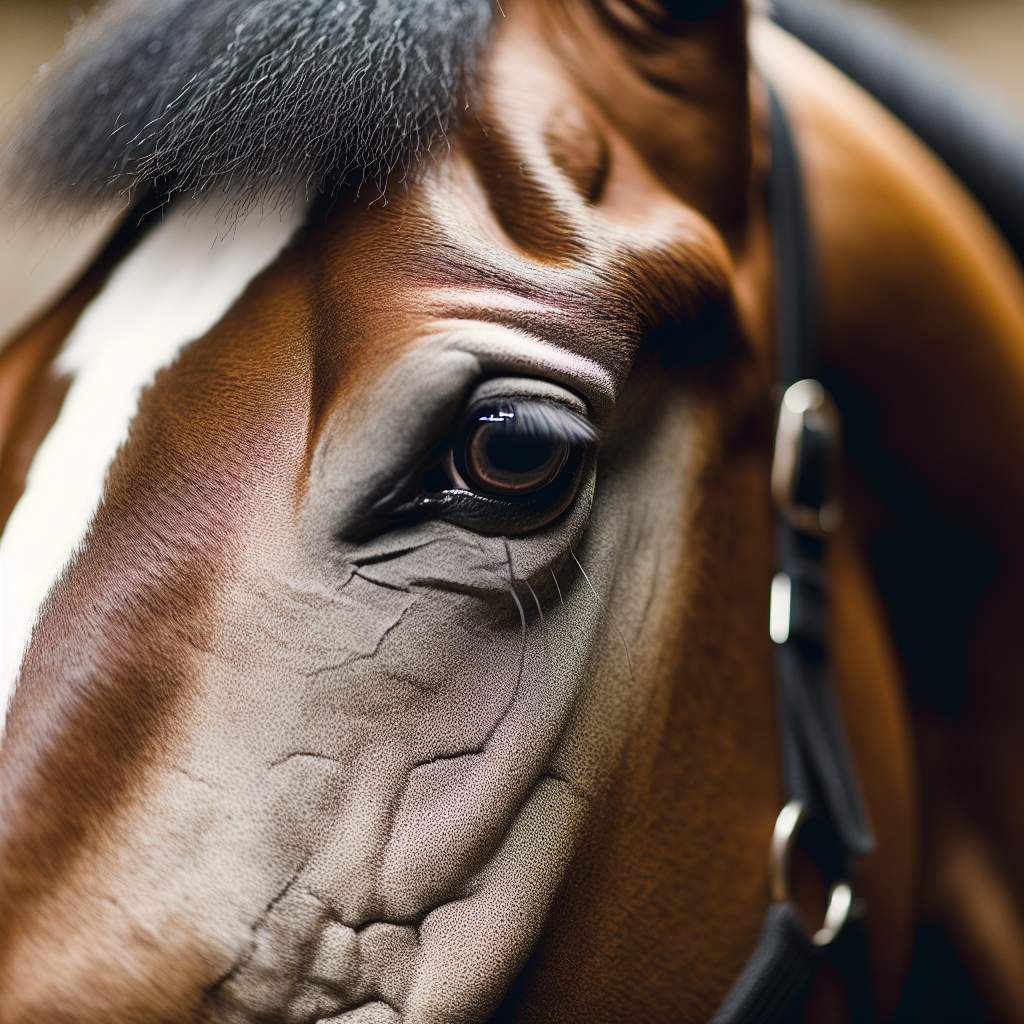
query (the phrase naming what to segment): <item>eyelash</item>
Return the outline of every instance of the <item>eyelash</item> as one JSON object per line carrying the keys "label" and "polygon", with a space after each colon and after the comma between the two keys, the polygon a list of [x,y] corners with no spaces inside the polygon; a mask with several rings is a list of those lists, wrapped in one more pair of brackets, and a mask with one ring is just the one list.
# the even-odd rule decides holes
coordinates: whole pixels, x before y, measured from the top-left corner
{"label": "eyelash", "polygon": [[501,408],[498,418],[510,423],[514,435],[529,439],[546,440],[553,442],[564,442],[571,445],[590,446],[598,441],[598,432],[592,423],[580,413],[566,406],[554,402],[528,398],[503,398],[494,400],[485,400],[475,403],[464,418],[462,426],[473,421],[479,412],[488,407]]}

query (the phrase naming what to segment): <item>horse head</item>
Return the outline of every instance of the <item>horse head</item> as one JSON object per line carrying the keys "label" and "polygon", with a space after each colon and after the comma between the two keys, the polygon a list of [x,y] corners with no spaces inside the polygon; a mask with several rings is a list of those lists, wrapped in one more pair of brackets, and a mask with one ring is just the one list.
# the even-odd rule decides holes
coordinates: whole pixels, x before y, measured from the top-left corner
{"label": "horse head", "polygon": [[[0,367],[18,398],[0,424],[3,443],[4,684],[14,688],[0,758],[0,1018],[2,1022],[484,1021],[499,1009],[533,1020],[701,1020],[713,1011],[748,957],[766,909],[767,847],[778,810],[781,776],[767,604],[775,550],[769,480],[775,403],[765,95],[750,63],[745,5],[609,0],[255,5],[179,0],[117,9],[81,40],[44,104],[29,152],[45,192],[91,200],[112,189],[134,197],[125,225],[79,284],[7,349]],[[915,824],[907,729],[892,656],[883,639],[838,650],[853,739],[882,852],[864,887],[886,909],[877,925],[881,986],[892,988],[909,930]],[[876,598],[851,540],[834,557],[849,568],[836,613],[869,637],[881,636]],[[765,34],[766,61],[784,64],[789,44]]]}

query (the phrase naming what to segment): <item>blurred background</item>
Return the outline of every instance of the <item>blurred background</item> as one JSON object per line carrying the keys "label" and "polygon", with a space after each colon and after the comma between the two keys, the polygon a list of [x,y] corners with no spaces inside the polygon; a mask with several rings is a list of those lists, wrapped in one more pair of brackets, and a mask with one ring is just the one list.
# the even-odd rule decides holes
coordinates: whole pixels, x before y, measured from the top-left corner
{"label": "blurred background", "polygon": [[[892,15],[930,40],[975,80],[1012,107],[1024,123],[1024,0],[861,0]],[[77,268],[105,231],[104,218],[72,228],[64,224],[43,226],[38,223],[24,223],[0,201],[0,338],[27,316]],[[11,124],[16,123],[19,105],[25,102],[38,69],[57,52],[67,31],[94,3],[84,0],[0,0],[0,148]]]}

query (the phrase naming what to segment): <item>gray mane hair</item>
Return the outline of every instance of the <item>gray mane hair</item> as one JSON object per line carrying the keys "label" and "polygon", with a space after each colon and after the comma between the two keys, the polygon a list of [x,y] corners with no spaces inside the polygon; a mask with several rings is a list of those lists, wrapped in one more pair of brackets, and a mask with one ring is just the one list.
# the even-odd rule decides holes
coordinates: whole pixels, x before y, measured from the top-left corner
{"label": "gray mane hair", "polygon": [[407,170],[445,136],[468,101],[477,57],[490,34],[495,0],[121,0],[73,34],[64,56],[44,80],[42,94],[11,157],[16,179],[32,193],[89,205],[157,190],[164,196],[220,192],[244,204],[266,194],[303,187],[314,193],[367,182],[380,189],[394,172]]}

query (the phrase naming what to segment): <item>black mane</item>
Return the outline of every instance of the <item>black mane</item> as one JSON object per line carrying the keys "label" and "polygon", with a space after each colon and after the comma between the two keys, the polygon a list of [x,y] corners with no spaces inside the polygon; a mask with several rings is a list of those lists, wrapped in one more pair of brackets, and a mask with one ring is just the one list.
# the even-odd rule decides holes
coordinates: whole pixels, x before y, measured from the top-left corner
{"label": "black mane", "polygon": [[489,33],[494,0],[123,0],[75,34],[58,66],[47,77],[42,95],[14,156],[17,179],[37,192],[92,203],[156,188],[166,194],[223,192],[244,201],[301,184],[312,190],[332,190],[346,183],[369,181],[381,187],[392,173],[407,168],[447,133],[467,97],[476,58]]}

